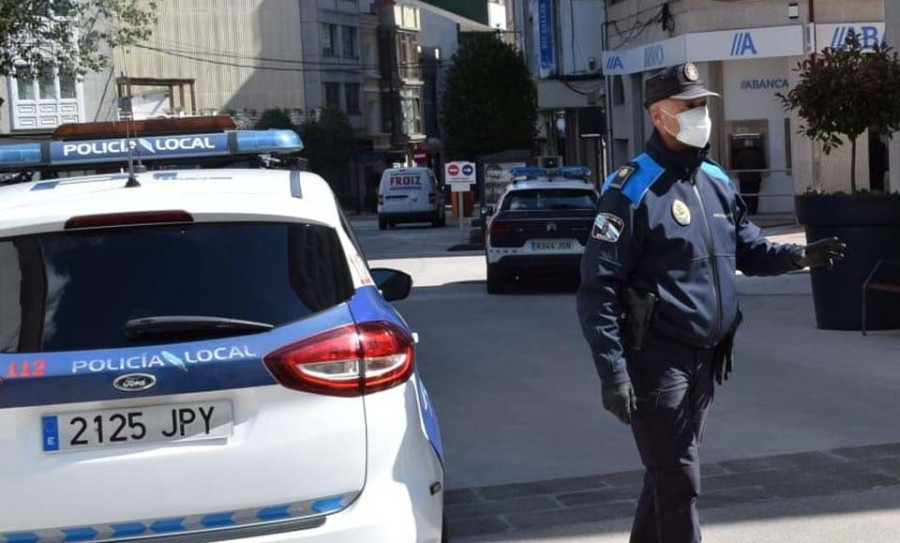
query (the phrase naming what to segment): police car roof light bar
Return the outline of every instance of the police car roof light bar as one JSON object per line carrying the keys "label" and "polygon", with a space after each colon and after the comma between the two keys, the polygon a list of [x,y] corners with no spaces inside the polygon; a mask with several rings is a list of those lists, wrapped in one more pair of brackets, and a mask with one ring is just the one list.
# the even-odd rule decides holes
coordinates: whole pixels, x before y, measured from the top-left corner
{"label": "police car roof light bar", "polygon": [[44,162],[43,158],[42,147],[41,143],[30,143],[4,146],[0,146],[0,167],[36,166]]}
{"label": "police car roof light bar", "polygon": [[589,180],[592,174],[590,168],[583,166],[566,166],[558,169],[556,173],[560,176],[567,179]]}
{"label": "police car roof light bar", "polygon": [[236,132],[238,152],[248,153],[253,152],[297,152],[303,150],[303,144],[298,134],[294,131],[285,129],[277,130],[276,129],[264,131],[240,131]]}
{"label": "police car roof light bar", "polygon": [[97,164],[128,164],[131,158],[136,158],[140,161],[151,161],[245,155],[280,154],[300,152],[304,147],[300,138],[294,130],[269,130],[265,131],[236,131],[220,133],[161,136],[148,136],[72,141],[52,141],[44,143],[23,144],[0,146],[0,171],[7,170],[34,169],[45,167]]}
{"label": "police car roof light bar", "polygon": [[548,172],[543,168],[535,166],[526,166],[522,167],[514,167],[510,169],[510,176],[513,180],[514,183],[521,180],[535,179],[548,176]]}
{"label": "police car roof light bar", "polygon": [[545,178],[549,181],[553,181],[556,177],[573,180],[582,180],[588,182],[592,173],[588,167],[584,166],[569,166],[549,169],[535,166],[526,166],[524,167],[515,167],[510,169],[510,175],[514,183],[523,180],[533,180],[541,178]]}

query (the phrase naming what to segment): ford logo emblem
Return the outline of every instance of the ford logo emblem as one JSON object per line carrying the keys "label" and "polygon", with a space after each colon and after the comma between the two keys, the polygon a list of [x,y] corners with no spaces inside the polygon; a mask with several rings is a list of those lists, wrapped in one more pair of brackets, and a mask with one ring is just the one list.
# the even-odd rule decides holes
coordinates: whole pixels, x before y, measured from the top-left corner
{"label": "ford logo emblem", "polygon": [[120,376],[116,378],[113,384],[116,389],[125,392],[138,392],[147,390],[156,385],[156,377],[150,374],[138,373],[133,373]]}

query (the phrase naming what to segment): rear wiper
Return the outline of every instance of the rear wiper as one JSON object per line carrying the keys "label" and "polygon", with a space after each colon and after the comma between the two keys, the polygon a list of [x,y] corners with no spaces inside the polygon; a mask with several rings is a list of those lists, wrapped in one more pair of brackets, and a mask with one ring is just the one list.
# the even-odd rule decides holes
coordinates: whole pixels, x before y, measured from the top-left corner
{"label": "rear wiper", "polygon": [[125,323],[123,331],[126,337],[131,340],[137,340],[163,337],[177,339],[187,339],[236,335],[251,332],[260,332],[272,330],[274,325],[267,323],[211,316],[187,316],[176,315],[148,317],[130,320]]}

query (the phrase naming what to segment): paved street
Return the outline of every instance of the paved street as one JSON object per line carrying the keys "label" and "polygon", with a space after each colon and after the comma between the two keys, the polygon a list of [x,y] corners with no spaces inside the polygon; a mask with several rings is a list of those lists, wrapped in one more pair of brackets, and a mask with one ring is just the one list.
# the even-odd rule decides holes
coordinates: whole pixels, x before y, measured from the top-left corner
{"label": "paved street", "polygon": [[[572,286],[564,282],[549,286],[538,283],[522,285],[506,296],[488,296],[485,291],[483,257],[477,253],[448,253],[445,249],[459,240],[453,226],[438,230],[410,227],[381,233],[372,221],[360,221],[356,226],[373,265],[390,265],[412,273],[418,285],[409,299],[397,305],[421,336],[419,363],[440,414],[447,454],[447,483],[457,504],[448,511],[456,535],[505,532],[516,534],[541,524],[529,519],[542,510],[548,526],[602,520],[581,511],[598,511],[610,518],[629,516],[637,490],[639,462],[628,430],[601,409],[596,375],[576,321]],[[773,491],[762,482],[732,477],[740,468],[729,468],[729,461],[743,460],[767,466],[785,453],[810,452],[813,464],[822,455],[841,462],[833,485],[820,488],[823,495],[898,484],[898,473],[860,468],[826,451],[900,442],[896,417],[900,375],[895,369],[900,356],[900,332],[882,332],[866,337],[850,332],[826,332],[815,329],[807,274],[799,273],[780,278],[739,278],[746,323],[738,339],[738,359],[735,379],[719,390],[702,452],[708,477],[720,476],[720,491],[739,493],[722,499],[741,504],[786,498],[791,490]],[[800,473],[780,480],[779,488],[795,488],[794,496],[818,496],[803,482],[823,474],[808,467],[802,455]],[[489,487],[537,481],[547,482],[518,494]],[[781,239],[797,240],[792,229],[778,229]],[[588,491],[588,497],[559,499],[559,495]],[[612,505],[596,508],[590,500],[611,501]],[[618,487],[603,477],[626,481]],[[496,540],[517,541],[517,535]]]}

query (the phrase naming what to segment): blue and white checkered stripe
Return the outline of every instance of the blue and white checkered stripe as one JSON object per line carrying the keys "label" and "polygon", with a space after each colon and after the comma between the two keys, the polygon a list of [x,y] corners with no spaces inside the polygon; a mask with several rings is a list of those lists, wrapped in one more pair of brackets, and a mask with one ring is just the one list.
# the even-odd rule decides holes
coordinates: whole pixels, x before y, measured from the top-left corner
{"label": "blue and white checkered stripe", "polygon": [[234,528],[262,523],[313,518],[337,512],[347,507],[357,498],[359,493],[350,493],[322,499],[234,511],[139,521],[116,523],[97,526],[79,526],[66,528],[0,533],[0,543],[64,543],[88,541],[97,543],[105,541],[123,541],[129,538],[190,533],[221,529]]}

